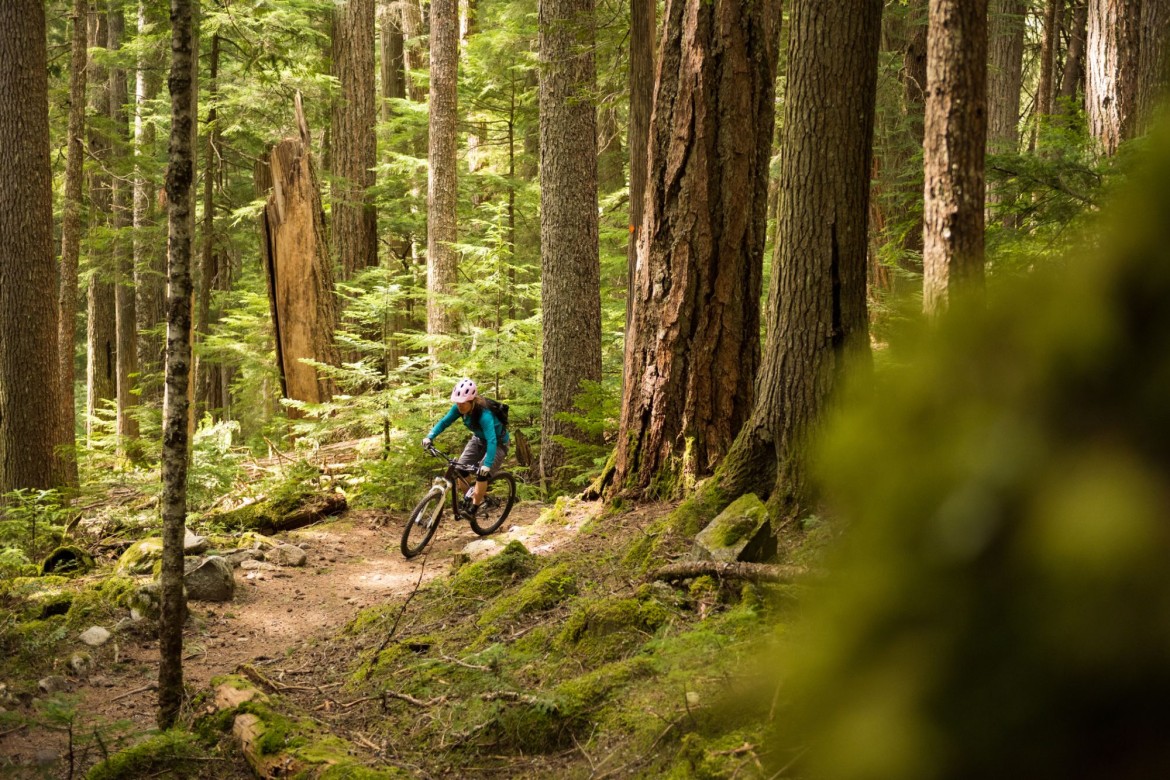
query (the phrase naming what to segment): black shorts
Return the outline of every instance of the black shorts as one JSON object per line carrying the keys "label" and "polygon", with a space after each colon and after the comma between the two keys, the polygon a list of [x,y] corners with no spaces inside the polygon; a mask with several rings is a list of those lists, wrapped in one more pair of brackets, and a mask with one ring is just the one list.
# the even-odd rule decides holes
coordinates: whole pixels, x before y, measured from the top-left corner
{"label": "black shorts", "polygon": [[[456,462],[463,466],[479,468],[486,454],[487,442],[477,436],[472,436]],[[491,471],[493,477],[500,471],[509,449],[509,443],[497,441],[496,456]]]}

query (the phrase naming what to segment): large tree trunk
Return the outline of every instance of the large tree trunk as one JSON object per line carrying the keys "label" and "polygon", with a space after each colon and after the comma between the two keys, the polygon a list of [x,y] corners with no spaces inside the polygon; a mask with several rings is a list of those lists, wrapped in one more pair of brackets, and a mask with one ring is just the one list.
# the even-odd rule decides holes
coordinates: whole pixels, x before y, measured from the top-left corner
{"label": "large tree trunk", "polygon": [[76,316],[79,302],[78,285],[81,230],[81,205],[83,182],[83,138],[85,130],[86,88],[88,44],[88,0],[75,0],[72,13],[72,29],[69,110],[67,136],[68,140],[61,225],[62,241],[58,298],[58,322],[57,349],[60,383],[60,438],[67,446],[63,454],[68,484],[76,486],[78,482],[77,462],[73,450],[76,443],[75,380]]}
{"label": "large tree trunk", "polygon": [[722,503],[748,491],[771,496],[773,511],[784,520],[792,519],[811,498],[805,461],[807,441],[851,373],[866,370],[870,361],[866,291],[867,220],[882,0],[860,0],[846,4],[826,4],[817,0],[795,0],[790,15],[787,86],[781,152],[780,197],[773,269],[768,298],[766,348],[757,384],[758,392],[753,411],[712,484]]}
{"label": "large tree trunk", "polygon": [[[137,363],[140,373],[140,398],[144,403],[159,404],[162,399],[162,384],[157,378],[163,370],[164,340],[155,332],[159,324],[165,321],[166,252],[160,250],[154,229],[155,225],[154,191],[156,183],[147,177],[145,159],[152,155],[155,143],[155,129],[153,124],[144,121],[145,104],[155,98],[160,88],[161,80],[157,74],[163,65],[145,54],[140,54],[136,67],[134,142],[136,161],[133,192],[133,234],[135,313],[137,325]],[[139,0],[137,25],[139,36],[143,35],[151,22],[147,0]],[[141,381],[141,377],[149,377],[149,381]]]}
{"label": "large tree trunk", "polygon": [[597,202],[598,194],[596,112],[593,96],[595,77],[593,54],[595,27],[593,0],[541,0],[539,6],[539,54],[541,65],[540,90],[541,268],[543,355],[544,362],[541,443],[541,474],[553,478],[566,459],[563,447],[553,436],[582,439],[581,432],[556,416],[574,409],[574,398],[582,389],[582,382],[601,380],[600,274]]}
{"label": "large tree trunk", "polygon": [[192,0],[171,0],[172,52],[169,80],[172,121],[166,180],[168,211],[168,281],[166,371],[163,421],[162,490],[163,551],[160,581],[161,591],[159,697],[159,726],[167,730],[175,724],[183,698],[182,649],[182,626],[187,613],[183,589],[183,545],[185,526],[189,440],[189,398],[192,291],[194,149],[195,129],[195,70],[196,56]]}
{"label": "large tree trunk", "polygon": [[1170,40],[1170,0],[1143,0],[1141,11],[1141,48],[1138,65],[1135,110],[1137,114],[1134,130],[1135,134],[1142,134],[1150,130],[1150,124],[1165,95],[1169,75],[1167,70],[1168,44]]}
{"label": "large tree trunk", "polygon": [[976,300],[983,286],[985,203],[984,158],[988,123],[985,112],[987,67],[987,0],[931,0],[927,106],[924,150],[925,186],[924,223],[924,310],[930,315],[938,315],[961,296]]}
{"label": "large tree trunk", "polygon": [[376,213],[367,190],[375,183],[373,169],[376,163],[375,130],[374,0],[347,0],[336,7],[334,15],[332,68],[342,90],[333,105],[332,124],[332,233],[342,279],[348,279],[362,269],[377,265],[377,234]]}
{"label": "large tree trunk", "polygon": [[1089,0],[1087,35],[1088,58],[1087,63],[1086,104],[1090,132],[1104,153],[1112,155],[1122,141],[1133,137],[1136,114],[1138,76],[1140,60],[1141,0]]}
{"label": "large tree trunk", "polygon": [[427,207],[428,211],[427,264],[427,333],[432,336],[451,334],[457,329],[457,318],[444,299],[454,294],[457,279],[458,257],[452,245],[457,236],[457,81],[459,52],[457,0],[431,0],[429,156]]}
{"label": "large tree trunk", "polygon": [[0,5],[0,149],[0,236],[0,353],[0,495],[19,488],[42,489],[63,486],[64,465],[53,450],[61,444],[60,383],[57,355],[57,308],[58,274],[53,251],[52,181],[49,154],[48,85],[45,9],[41,0],[8,0]]}
{"label": "large tree trunk", "polygon": [[[137,456],[138,423],[132,412],[137,397],[134,391],[137,372],[136,314],[131,239],[127,230],[132,224],[132,189],[121,177],[112,180],[112,204],[111,225],[116,232],[113,253],[115,320],[115,349],[116,361],[115,376],[117,407],[117,439],[119,455],[134,460]],[[113,120],[115,157],[125,157],[130,150],[127,79],[126,69],[115,67],[110,70],[110,114]],[[120,50],[125,28],[124,12],[121,6],[114,4],[109,10],[109,49]]]}
{"label": "large tree trunk", "polygon": [[[92,440],[98,410],[108,401],[116,399],[116,323],[114,286],[110,281],[114,276],[111,257],[106,252],[93,252],[90,256],[91,272],[87,292],[87,440]],[[91,226],[100,224],[111,225],[112,180],[107,171],[111,170],[111,144],[103,129],[91,128],[89,139],[90,150],[100,167],[90,176]],[[109,70],[92,58],[89,63],[91,104],[94,114],[106,118],[112,125]],[[94,48],[109,48],[108,16],[104,11],[105,3],[100,3],[90,19],[91,39]]]}
{"label": "large tree trunk", "polygon": [[634,315],[626,350],[626,386],[615,467],[617,489],[646,490],[656,479],[681,474],[687,481],[712,473],[753,409],[753,385],[759,361],[760,298],[767,213],[768,172],[774,124],[774,94],[780,17],[778,5],[725,0],[672,0],[665,10],[663,43],[650,130],[647,208],[638,250],[638,273],[632,290]]}
{"label": "large tree trunk", "polygon": [[653,104],[654,76],[654,54],[656,37],[655,0],[631,0],[630,57],[629,75],[630,97],[628,139],[629,163],[629,235],[627,251],[627,287],[626,328],[627,338],[633,318],[633,289],[636,277],[637,243],[643,219],[647,174],[647,155],[650,116]]}
{"label": "large tree trunk", "polygon": [[302,123],[303,137],[285,139],[273,148],[268,165],[259,165],[255,174],[258,194],[272,190],[261,218],[262,236],[262,259],[266,268],[283,397],[314,403],[329,401],[333,393],[332,381],[301,361],[306,358],[330,365],[339,365],[338,355],[333,339],[337,318],[333,292],[333,279],[317,180],[308,143],[308,133]]}

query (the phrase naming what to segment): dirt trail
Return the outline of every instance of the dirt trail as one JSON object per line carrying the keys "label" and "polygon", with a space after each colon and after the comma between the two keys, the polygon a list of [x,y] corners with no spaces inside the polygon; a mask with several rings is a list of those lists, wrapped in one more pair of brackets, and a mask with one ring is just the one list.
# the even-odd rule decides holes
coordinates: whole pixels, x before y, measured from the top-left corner
{"label": "dirt trail", "polygon": [[[341,519],[283,535],[289,542],[303,546],[309,558],[305,567],[258,571],[236,570],[236,597],[229,603],[190,602],[191,617],[184,631],[184,674],[187,685],[196,690],[203,689],[214,676],[234,672],[240,664],[273,662],[334,633],[362,609],[410,592],[420,582],[450,571],[453,555],[478,537],[464,524],[453,523],[448,512],[426,556],[407,562],[398,549],[402,519],[380,511],[361,510],[348,512]],[[157,698],[151,687],[157,681],[158,643],[154,637],[122,632],[94,654],[97,669],[86,678],[71,680],[71,693],[79,697],[79,721],[89,725],[79,730],[91,732],[95,725],[127,720],[133,726],[116,733],[138,733],[155,728]],[[69,777],[68,736],[60,731],[30,727],[0,736],[0,775]],[[523,537],[543,507],[519,504],[504,527]],[[215,777],[250,776],[242,763],[230,770],[218,768]],[[556,546],[556,540],[541,538],[541,547]],[[505,540],[510,536],[502,532],[496,537]]]}

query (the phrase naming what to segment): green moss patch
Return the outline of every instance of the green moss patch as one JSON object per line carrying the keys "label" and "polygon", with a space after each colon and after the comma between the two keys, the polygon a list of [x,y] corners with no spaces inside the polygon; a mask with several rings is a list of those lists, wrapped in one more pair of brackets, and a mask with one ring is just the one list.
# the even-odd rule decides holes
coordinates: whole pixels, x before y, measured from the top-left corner
{"label": "green moss patch", "polygon": [[114,754],[91,769],[86,776],[87,780],[131,780],[151,776],[161,771],[170,776],[184,776],[183,769],[198,759],[206,756],[207,752],[195,734],[180,730],[171,730],[154,735],[131,747]]}

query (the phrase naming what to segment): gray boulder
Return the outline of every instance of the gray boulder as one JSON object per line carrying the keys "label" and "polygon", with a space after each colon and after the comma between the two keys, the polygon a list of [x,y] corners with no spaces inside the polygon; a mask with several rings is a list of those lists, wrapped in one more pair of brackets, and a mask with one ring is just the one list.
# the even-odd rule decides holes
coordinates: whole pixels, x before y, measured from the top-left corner
{"label": "gray boulder", "polygon": [[229,601],[234,597],[235,582],[232,568],[228,562],[217,556],[210,556],[184,574],[184,583],[188,600],[218,602]]}
{"label": "gray boulder", "polygon": [[149,574],[153,572],[155,564],[161,560],[163,546],[162,539],[158,537],[151,537],[135,543],[124,552],[116,565],[115,569],[118,574],[135,575]]}
{"label": "gray boulder", "polygon": [[775,556],[776,548],[764,503],[755,494],[746,494],[735,501],[714,519],[696,536],[694,554],[697,559],[721,562],[752,561],[763,561]]}
{"label": "gray boulder", "polygon": [[44,695],[49,695],[67,690],[69,686],[68,681],[62,675],[50,675],[38,681],[38,688]]}
{"label": "gray boulder", "polygon": [[305,565],[307,560],[307,555],[304,550],[296,546],[288,544],[280,544],[265,554],[265,560],[275,563],[282,566],[301,567]]}
{"label": "gray boulder", "polygon": [[184,550],[184,555],[199,555],[207,551],[210,542],[204,537],[195,534],[189,529],[185,529]]}

